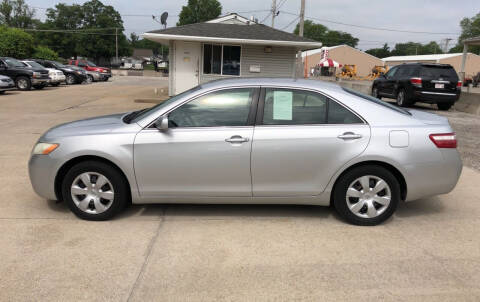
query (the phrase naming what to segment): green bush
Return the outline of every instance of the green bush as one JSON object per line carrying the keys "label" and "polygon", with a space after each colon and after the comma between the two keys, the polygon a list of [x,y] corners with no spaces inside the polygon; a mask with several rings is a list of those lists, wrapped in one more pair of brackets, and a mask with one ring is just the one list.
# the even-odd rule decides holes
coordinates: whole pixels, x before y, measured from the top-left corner
{"label": "green bush", "polygon": [[58,60],[59,57],[57,53],[51,49],[47,47],[43,46],[39,46],[35,48],[34,55],[33,53],[34,58],[48,60]]}
{"label": "green bush", "polygon": [[0,26],[0,54],[3,56],[7,56],[16,58],[21,59],[27,58],[31,56],[33,52],[33,48],[34,40],[32,36],[22,30],[14,28],[9,28],[4,26]]}

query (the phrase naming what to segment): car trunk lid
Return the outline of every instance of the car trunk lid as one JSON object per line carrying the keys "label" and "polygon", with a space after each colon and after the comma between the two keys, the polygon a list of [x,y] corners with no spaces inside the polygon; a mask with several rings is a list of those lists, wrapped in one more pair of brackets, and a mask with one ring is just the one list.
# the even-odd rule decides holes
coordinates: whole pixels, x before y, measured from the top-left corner
{"label": "car trunk lid", "polygon": [[413,119],[414,118],[420,121],[425,124],[434,125],[449,125],[448,120],[446,117],[440,116],[436,114],[426,112],[418,110],[411,109],[407,109],[407,111],[411,113]]}

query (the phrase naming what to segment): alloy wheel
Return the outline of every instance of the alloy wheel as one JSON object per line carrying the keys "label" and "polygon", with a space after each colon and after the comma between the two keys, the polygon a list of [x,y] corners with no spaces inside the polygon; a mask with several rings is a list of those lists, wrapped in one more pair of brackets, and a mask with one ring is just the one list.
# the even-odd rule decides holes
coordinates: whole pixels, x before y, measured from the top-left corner
{"label": "alloy wheel", "polygon": [[372,91],[372,95],[373,97],[378,98],[378,90],[375,86]]}
{"label": "alloy wheel", "polygon": [[346,193],[346,202],[350,211],[357,216],[363,218],[373,218],[378,216],[385,212],[389,205],[392,197],[391,189],[386,181],[379,177],[371,175],[365,175],[354,180],[349,186]]}
{"label": "alloy wheel", "polygon": [[83,212],[91,214],[99,214],[105,212],[113,204],[114,198],[114,190],[112,185],[108,178],[101,174],[96,172],[85,172],[76,177],[73,182],[70,189],[72,198],[76,206]]}
{"label": "alloy wheel", "polygon": [[75,80],[73,76],[72,75],[68,75],[66,79],[67,84],[71,85],[75,83]]}
{"label": "alloy wheel", "polygon": [[397,103],[399,106],[403,106],[405,97],[405,95],[403,91],[399,91],[401,92],[398,92],[397,99]]}
{"label": "alloy wheel", "polygon": [[28,87],[28,83],[26,79],[19,79],[17,83],[19,89],[26,89]]}

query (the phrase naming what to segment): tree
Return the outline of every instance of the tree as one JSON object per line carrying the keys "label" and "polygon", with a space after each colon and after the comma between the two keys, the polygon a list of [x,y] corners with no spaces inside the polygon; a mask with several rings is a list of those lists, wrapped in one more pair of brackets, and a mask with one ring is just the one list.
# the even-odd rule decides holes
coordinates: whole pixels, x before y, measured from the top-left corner
{"label": "tree", "polygon": [[34,40],[32,36],[22,30],[14,28],[9,28],[4,26],[0,26],[0,54],[3,56],[9,56],[21,59],[30,57],[33,51],[33,44]]}
{"label": "tree", "polygon": [[49,48],[44,46],[37,46],[34,51],[33,57],[38,59],[49,60],[58,60],[59,57],[57,53]]}
{"label": "tree", "polygon": [[11,27],[23,28],[27,28],[31,27],[34,23],[34,18],[35,10],[30,8],[25,2],[24,0],[3,0],[0,4],[0,25],[5,25]]}
{"label": "tree", "polygon": [[136,45],[139,40],[139,36],[134,32],[133,31],[130,35],[130,42],[133,48],[137,48],[137,46]]}
{"label": "tree", "polygon": [[[480,12],[471,18],[465,18],[461,20],[460,24],[462,32],[458,39],[458,42],[456,46],[449,51],[452,52],[463,52],[463,40],[470,38],[476,37],[480,36]],[[468,51],[476,54],[480,54],[480,46],[469,46]]]}
{"label": "tree", "polygon": [[380,58],[384,58],[390,56],[390,49],[387,43],[385,43],[382,48],[375,48],[367,50],[365,52],[376,57]]}
{"label": "tree", "polygon": [[86,2],[82,5],[75,4],[69,5],[61,3],[52,8],[47,10],[47,16],[46,20],[43,24],[39,25],[39,29],[54,30],[60,29],[68,32],[42,32],[36,33],[36,39],[39,44],[45,45],[57,52],[60,56],[65,58],[81,56],[92,58],[97,62],[102,58],[109,59],[115,56],[115,33],[118,32],[118,40],[119,56],[128,55],[132,52],[127,39],[123,32],[123,22],[119,13],[112,6],[104,5],[100,0],[92,0]]}
{"label": "tree", "polygon": [[[317,24],[307,19],[304,23],[304,37],[309,38],[313,40],[320,41],[325,46],[333,46],[337,45],[344,44],[354,47],[358,44],[359,39],[354,37],[350,34],[345,32],[340,31],[330,30],[325,26],[321,24]],[[299,31],[299,23],[293,32],[298,35]]]}
{"label": "tree", "polygon": [[182,9],[179,16],[179,22],[177,22],[177,26],[196,23],[207,21],[218,17],[221,13],[222,7],[218,0],[188,0],[188,4],[186,6],[182,6]]}
{"label": "tree", "polygon": [[419,55],[432,54],[439,54],[443,53],[440,47],[436,42],[432,41],[432,42],[425,44],[415,42],[397,43],[391,53],[392,56]]}

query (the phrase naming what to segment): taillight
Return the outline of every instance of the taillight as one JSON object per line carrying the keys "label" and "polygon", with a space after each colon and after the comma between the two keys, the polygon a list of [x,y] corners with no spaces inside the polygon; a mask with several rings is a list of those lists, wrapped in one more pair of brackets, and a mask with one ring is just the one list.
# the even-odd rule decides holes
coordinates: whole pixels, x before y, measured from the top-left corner
{"label": "taillight", "polygon": [[413,77],[415,78],[410,78],[410,81],[413,86],[420,88],[422,87],[422,80],[421,78]]}
{"label": "taillight", "polygon": [[430,134],[429,137],[432,142],[438,147],[436,148],[456,148],[457,146],[456,134],[454,133],[444,133],[440,134]]}
{"label": "taillight", "polygon": [[460,88],[462,87],[462,81],[458,81],[457,84],[458,85],[455,87]]}

